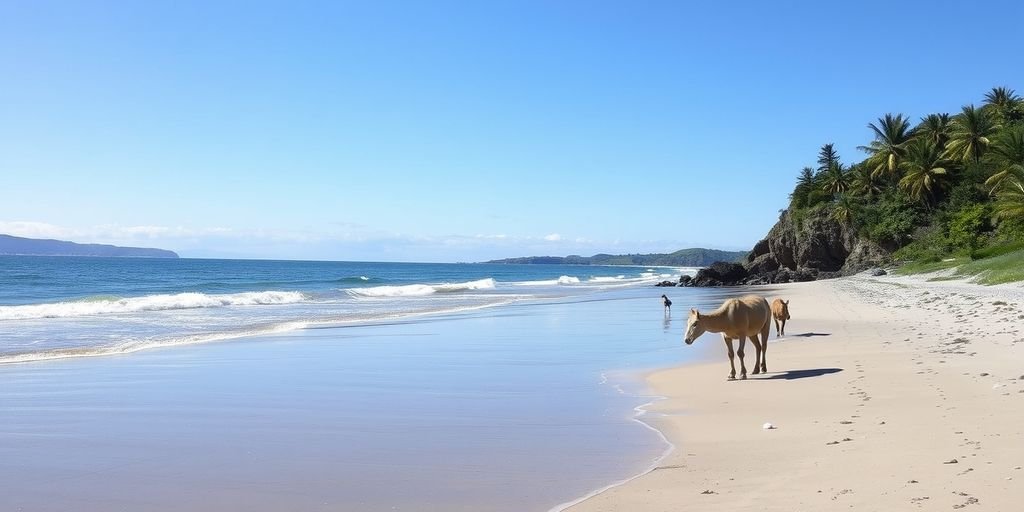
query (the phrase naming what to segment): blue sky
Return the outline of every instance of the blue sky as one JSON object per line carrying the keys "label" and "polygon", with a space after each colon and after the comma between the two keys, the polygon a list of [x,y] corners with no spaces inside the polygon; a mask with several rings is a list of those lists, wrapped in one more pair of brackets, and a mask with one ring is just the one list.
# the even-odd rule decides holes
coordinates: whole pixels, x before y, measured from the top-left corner
{"label": "blue sky", "polygon": [[675,2],[0,2],[0,233],[170,248],[184,256],[401,261],[470,261],[513,256],[673,251],[693,246],[746,250],[774,224],[801,167],[813,164],[819,145],[833,141],[847,162],[863,158],[854,148],[869,141],[868,122],[889,111],[917,117],[978,101],[994,85],[1024,89],[1019,36],[1022,2],[902,2],[803,2],[697,3]]}

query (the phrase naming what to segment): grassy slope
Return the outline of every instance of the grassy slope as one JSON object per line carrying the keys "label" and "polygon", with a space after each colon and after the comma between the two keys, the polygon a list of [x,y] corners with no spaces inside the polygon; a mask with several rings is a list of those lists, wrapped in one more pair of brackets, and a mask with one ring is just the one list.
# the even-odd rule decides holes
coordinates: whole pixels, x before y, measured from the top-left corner
{"label": "grassy slope", "polygon": [[935,278],[937,280],[956,278],[974,277],[975,282],[987,285],[1024,281],[1024,249],[980,260],[971,260],[965,257],[957,258],[951,260],[931,263],[909,263],[899,268],[898,273],[905,274],[915,274],[933,272],[956,267],[952,276]]}

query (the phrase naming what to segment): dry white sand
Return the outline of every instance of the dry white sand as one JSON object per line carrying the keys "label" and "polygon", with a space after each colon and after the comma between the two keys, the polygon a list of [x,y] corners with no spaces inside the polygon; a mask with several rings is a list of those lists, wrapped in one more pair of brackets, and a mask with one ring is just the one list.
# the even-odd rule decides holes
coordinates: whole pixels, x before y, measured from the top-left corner
{"label": "dry white sand", "polygon": [[[1024,495],[1024,289],[1018,285],[984,287],[958,282],[927,282],[920,278],[858,276],[844,279],[787,285],[772,295],[790,299],[792,317],[784,337],[776,339],[774,325],[767,359],[769,375],[727,382],[728,364],[723,346],[721,361],[657,372],[648,377],[654,392],[667,398],[650,406],[646,418],[676,446],[651,472],[572,506],[570,511],[788,510],[1021,510]],[[722,344],[718,335],[707,335],[696,342]],[[754,349],[748,345],[747,364],[752,370]],[[767,421],[778,427],[772,431],[761,428]]]}

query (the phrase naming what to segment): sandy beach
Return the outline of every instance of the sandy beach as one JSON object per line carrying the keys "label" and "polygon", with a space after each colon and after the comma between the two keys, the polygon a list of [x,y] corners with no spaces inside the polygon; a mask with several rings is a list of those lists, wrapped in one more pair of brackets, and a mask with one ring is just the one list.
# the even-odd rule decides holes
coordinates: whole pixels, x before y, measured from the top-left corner
{"label": "sandy beach", "polygon": [[[675,447],[652,471],[570,507],[570,511],[787,510],[1017,510],[1024,495],[1024,287],[1017,285],[986,287],[955,281],[929,282],[922,278],[856,276],[843,279],[786,285],[775,295],[790,299],[792,317],[784,337],[776,338],[774,326],[768,356],[768,375],[727,382],[728,363],[718,335],[707,334],[694,344],[719,344],[720,360],[655,372],[647,379],[654,393],[667,397],[647,407],[644,419],[663,432]],[[748,348],[747,365],[752,366],[753,350]],[[679,303],[679,315],[689,308]]]}

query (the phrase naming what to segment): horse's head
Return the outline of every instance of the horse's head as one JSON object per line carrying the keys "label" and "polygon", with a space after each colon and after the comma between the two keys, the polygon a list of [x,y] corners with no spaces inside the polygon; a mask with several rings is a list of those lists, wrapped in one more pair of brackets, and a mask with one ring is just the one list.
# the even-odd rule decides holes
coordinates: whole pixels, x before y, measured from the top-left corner
{"label": "horse's head", "polygon": [[782,301],[783,307],[783,312],[786,320],[790,320],[790,315],[788,307],[789,301],[785,300],[786,301]]}
{"label": "horse's head", "polygon": [[683,341],[688,345],[692,344],[697,338],[703,334],[706,330],[699,312],[695,309],[691,309],[688,317],[686,333]]}

